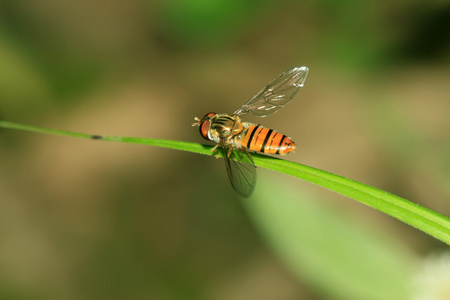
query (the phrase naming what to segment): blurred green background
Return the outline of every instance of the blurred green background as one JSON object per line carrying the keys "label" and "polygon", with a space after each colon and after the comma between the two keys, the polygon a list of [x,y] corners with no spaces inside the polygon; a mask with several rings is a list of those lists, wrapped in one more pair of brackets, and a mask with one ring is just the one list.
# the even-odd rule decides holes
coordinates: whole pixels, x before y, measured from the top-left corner
{"label": "blurred green background", "polygon": [[[299,150],[285,158],[332,172],[388,191],[450,216],[450,5],[445,1],[292,1],[216,0],[120,1],[1,0],[0,5],[0,119],[26,124],[96,134],[172,139],[204,143],[196,128],[190,126],[195,116],[201,117],[209,111],[232,113],[278,74],[300,64],[310,67],[310,75],[303,90],[288,107],[268,119],[247,118],[293,137]],[[200,155],[137,145],[98,142],[0,129],[0,299],[432,299],[450,299],[450,256],[448,246],[398,221],[351,200],[300,181],[259,168],[259,180],[254,196],[246,200],[237,197],[229,184],[223,162]]]}

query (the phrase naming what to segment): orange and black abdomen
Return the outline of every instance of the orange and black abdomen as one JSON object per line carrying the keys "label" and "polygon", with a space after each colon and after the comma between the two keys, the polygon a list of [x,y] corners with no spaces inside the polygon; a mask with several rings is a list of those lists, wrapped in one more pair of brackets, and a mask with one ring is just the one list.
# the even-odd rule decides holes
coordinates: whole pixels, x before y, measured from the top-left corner
{"label": "orange and black abdomen", "polygon": [[275,131],[271,129],[266,128],[260,125],[252,125],[248,127],[244,137],[240,142],[241,145],[248,148],[253,151],[266,153],[273,154],[285,154],[295,150],[296,147],[294,142],[287,136]]}

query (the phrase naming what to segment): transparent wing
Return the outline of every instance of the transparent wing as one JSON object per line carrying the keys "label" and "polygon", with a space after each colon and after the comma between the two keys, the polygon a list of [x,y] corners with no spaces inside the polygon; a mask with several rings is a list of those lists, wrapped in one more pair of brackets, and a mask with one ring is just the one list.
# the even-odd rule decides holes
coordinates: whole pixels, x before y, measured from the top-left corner
{"label": "transparent wing", "polygon": [[232,150],[222,141],[220,143],[224,153],[224,160],[226,165],[228,176],[233,187],[236,192],[243,197],[247,198],[252,194],[256,184],[256,168],[254,163],[252,159],[248,153],[245,149],[239,150]]}
{"label": "transparent wing", "polygon": [[232,115],[237,115],[251,113],[258,117],[264,117],[276,112],[292,100],[299,92],[304,85],[305,82],[308,75],[309,69],[303,66],[304,67],[295,67],[286,71],[277,77],[261,90]]}

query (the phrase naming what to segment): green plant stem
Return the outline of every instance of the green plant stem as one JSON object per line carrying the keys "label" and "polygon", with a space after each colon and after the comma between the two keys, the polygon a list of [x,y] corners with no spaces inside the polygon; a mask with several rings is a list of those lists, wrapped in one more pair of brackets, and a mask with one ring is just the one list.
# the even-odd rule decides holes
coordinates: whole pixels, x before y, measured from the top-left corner
{"label": "green plant stem", "polygon": [[[299,178],[336,192],[360,202],[394,217],[450,245],[450,219],[429,209],[387,192],[344,177],[311,167],[296,163],[272,157],[256,154],[252,154],[252,158],[257,166],[262,167]],[[156,139],[110,136],[100,136],[60,130],[48,129],[25,125],[4,121],[0,121],[0,127],[35,132],[73,137],[96,140],[120,142],[149,145],[192,152],[210,156],[214,156],[211,152],[212,146],[186,142]],[[218,156],[222,156],[220,152]]]}

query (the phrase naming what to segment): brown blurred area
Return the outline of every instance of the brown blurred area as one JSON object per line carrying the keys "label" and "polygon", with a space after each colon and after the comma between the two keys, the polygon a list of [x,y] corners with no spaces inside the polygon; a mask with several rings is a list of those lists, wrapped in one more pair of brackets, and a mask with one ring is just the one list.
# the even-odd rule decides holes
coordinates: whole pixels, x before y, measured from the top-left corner
{"label": "brown blurred area", "polygon": [[[3,0],[0,4],[0,119],[43,127],[95,134],[144,137],[205,143],[191,123],[209,111],[231,113],[280,73],[294,66],[309,66],[310,74],[305,86],[295,100],[277,114],[265,119],[247,118],[289,135],[297,142],[298,151],[284,158],[354,179],[401,196],[445,215],[450,212],[450,117],[450,7],[439,1],[380,1],[372,3],[353,1],[181,1],[63,1],[49,0],[23,1]],[[0,129],[0,299],[331,299],[321,293],[318,287],[292,274],[261,237],[238,197],[230,187],[223,162],[191,153],[137,145],[83,140]],[[440,242],[379,212],[302,182],[285,179],[292,184],[319,194],[323,202],[343,209],[397,236],[400,243],[420,257],[446,247]],[[270,172],[260,172],[261,178]]]}

